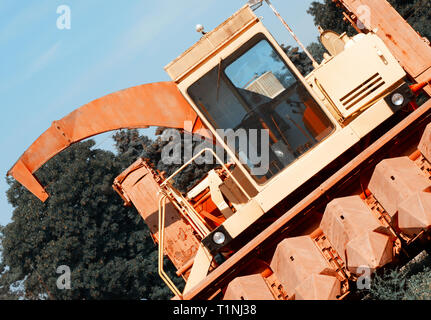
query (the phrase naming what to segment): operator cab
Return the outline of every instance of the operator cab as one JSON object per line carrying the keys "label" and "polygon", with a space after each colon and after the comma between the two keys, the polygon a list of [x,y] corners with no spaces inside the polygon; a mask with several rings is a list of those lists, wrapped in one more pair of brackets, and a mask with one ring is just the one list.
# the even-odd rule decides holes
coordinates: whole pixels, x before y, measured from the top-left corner
{"label": "operator cab", "polygon": [[[244,150],[240,150],[241,144],[236,144],[235,153],[241,159],[252,176],[259,184],[263,184],[304,154],[329,135],[335,127],[328,118],[292,69],[263,34],[257,34],[237,51],[222,61],[189,87],[187,92],[201,112],[207,117],[213,128],[226,130],[231,129],[235,131],[242,130],[246,134],[252,131],[261,132],[266,129],[269,134],[269,161],[267,170],[255,170],[254,163],[246,157]],[[248,156],[265,152],[260,144],[261,138],[251,139],[248,134]]]}
{"label": "operator cab", "polygon": [[[200,41],[171,63],[165,69],[212,133],[245,175],[250,179],[257,190],[278,174],[316,146],[333,132],[336,126],[336,122],[317,100],[306,81],[259,19],[247,4],[221,25],[212,31],[204,34]],[[229,132],[235,139],[229,137]]]}

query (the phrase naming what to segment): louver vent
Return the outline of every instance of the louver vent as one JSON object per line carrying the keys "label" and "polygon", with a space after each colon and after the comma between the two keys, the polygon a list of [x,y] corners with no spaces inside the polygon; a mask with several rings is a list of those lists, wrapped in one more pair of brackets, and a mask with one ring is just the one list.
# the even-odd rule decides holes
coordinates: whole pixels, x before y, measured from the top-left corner
{"label": "louver vent", "polygon": [[360,102],[367,97],[380,88],[385,85],[385,82],[378,72],[370,78],[359,86],[340,99],[340,101],[347,111],[348,110]]}

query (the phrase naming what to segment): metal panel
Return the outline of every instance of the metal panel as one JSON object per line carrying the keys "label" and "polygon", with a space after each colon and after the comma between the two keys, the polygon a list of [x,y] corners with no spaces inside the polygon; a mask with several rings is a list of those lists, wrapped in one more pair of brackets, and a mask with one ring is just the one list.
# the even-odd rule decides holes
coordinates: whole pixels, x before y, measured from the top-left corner
{"label": "metal panel", "polygon": [[204,35],[201,40],[165,67],[165,70],[174,81],[178,81],[182,76],[200,62],[209,56],[225,43],[234,38],[236,34],[245,28],[250,23],[257,20],[257,16],[253,12],[247,4],[222,24],[212,31]]}
{"label": "metal panel", "polygon": [[229,284],[224,296],[224,300],[275,300],[264,280],[261,274],[254,274],[250,275],[236,278]]}
{"label": "metal panel", "polygon": [[[277,278],[283,286],[283,287],[291,298],[295,293],[295,289],[302,286],[309,287],[309,285],[304,284],[310,276],[314,274],[327,276],[335,273],[319,251],[309,236],[299,236],[301,237],[288,238],[279,243],[275,252],[270,266]],[[299,289],[303,294],[303,290]]]}
{"label": "metal panel", "polygon": [[361,200],[359,196],[352,196],[348,197],[335,199],[328,204],[325,211],[320,227],[330,242],[346,264],[349,270],[356,273],[357,266],[365,265],[373,269],[375,269],[384,265],[392,260],[392,247],[390,239],[387,235],[378,234],[374,231],[379,229],[382,226],[372,213],[367,205]]}
{"label": "metal panel", "polygon": [[[419,82],[426,81],[431,78],[431,47],[399,14],[386,0],[337,0],[349,11],[356,15],[364,24],[369,30],[378,29],[377,34],[385,43],[393,54],[408,73]],[[429,86],[425,90],[431,95],[431,87]]]}
{"label": "metal panel", "polygon": [[[160,188],[152,171],[140,158],[115,180],[114,187],[117,191],[121,191],[124,198],[130,199],[149,228],[157,242],[159,237],[158,232],[158,212],[159,194]],[[178,270],[188,263],[196,254],[199,247],[199,242],[195,236],[191,227],[185,223],[172,203],[168,201],[166,205],[166,209],[164,239],[164,250]]]}
{"label": "metal panel", "polygon": [[344,118],[347,118],[379,97],[383,92],[387,92],[394,84],[399,83],[404,78],[406,74],[381,40],[375,34],[369,34],[355,43],[352,47],[346,49],[315,71],[315,77],[323,88],[331,98]]}
{"label": "metal panel", "polygon": [[398,158],[386,159],[382,161],[376,166],[368,187],[375,197],[392,218],[396,213],[400,204],[416,193],[423,191],[431,186],[430,182],[420,169],[407,157],[400,157]]}

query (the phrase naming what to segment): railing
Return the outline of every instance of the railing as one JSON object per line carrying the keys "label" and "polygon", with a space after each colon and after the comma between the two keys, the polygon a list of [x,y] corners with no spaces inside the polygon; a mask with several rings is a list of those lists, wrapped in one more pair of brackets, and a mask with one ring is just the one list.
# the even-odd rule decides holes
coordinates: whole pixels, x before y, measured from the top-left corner
{"label": "railing", "polygon": [[160,198],[159,203],[159,246],[158,251],[159,255],[158,268],[158,272],[163,281],[164,281],[172,292],[181,299],[183,298],[181,293],[169,277],[165,272],[163,267],[164,259],[164,235],[165,219],[166,195],[164,195]]}
{"label": "railing", "polygon": [[206,149],[203,149],[176,171],[161,184],[161,186],[164,186],[177,175],[189,165],[197,158],[202,154],[205,152],[211,152],[214,157],[223,167],[228,174],[233,180],[235,183],[244,194],[247,198],[249,200],[251,199],[247,192],[244,189],[238,181],[228,169],[225,164],[224,164],[213,150],[209,148],[204,148]]}
{"label": "railing", "polygon": [[[170,185],[169,182],[204,152],[208,152],[212,153],[215,159],[221,164],[224,169],[233,180],[234,182],[247,198],[249,200],[251,199],[249,195],[212,149],[206,148],[198,153],[177,170],[162,183],[159,185],[166,194],[163,194],[159,200],[159,240],[158,247],[159,251],[158,268],[159,275],[173,293],[181,299],[182,299],[182,295],[176,286],[163,269],[164,255],[164,240],[165,218],[166,199],[169,198],[168,191]],[[200,220],[199,215],[188,201],[181,193],[175,191],[175,195],[181,199],[181,203],[184,204],[187,209],[187,215],[185,218],[194,224],[197,232],[201,235],[202,238],[206,237],[210,232]],[[184,209],[177,204],[176,205],[177,200],[174,196],[173,203],[182,214]]]}

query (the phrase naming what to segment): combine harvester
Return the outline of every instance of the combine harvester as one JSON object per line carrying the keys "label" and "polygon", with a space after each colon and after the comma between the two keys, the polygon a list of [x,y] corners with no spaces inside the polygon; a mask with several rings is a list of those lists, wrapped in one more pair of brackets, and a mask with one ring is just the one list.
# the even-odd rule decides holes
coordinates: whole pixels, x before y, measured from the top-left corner
{"label": "combine harvester", "polygon": [[[104,132],[126,128],[157,126],[183,129],[191,133],[210,134],[231,159],[225,164],[211,149],[205,150],[220,161],[220,166],[209,171],[203,179],[190,190],[182,192],[173,187],[173,179],[190,165],[199,153],[168,178],[140,158],[114,181],[114,188],[128,205],[134,205],[147,224],[159,248],[159,273],[178,299],[342,299],[356,297],[358,279],[385,266],[402,265],[429,245],[431,221],[431,99],[420,106],[414,101],[419,93],[431,94],[431,46],[384,0],[337,0],[338,5],[344,9],[344,19],[350,21],[359,33],[353,37],[321,30],[321,40],[328,52],[320,64],[314,61],[314,70],[304,78],[253,10],[267,2],[290,32],[294,34],[269,1],[251,1],[214,30],[203,34],[201,40],[164,68],[173,81],[141,85],[111,94],[87,104],[58,121],[37,139],[8,173],[44,202],[49,198],[47,192],[33,174],[47,161],[74,143]],[[254,167],[219,135],[217,129],[265,129],[269,134],[269,171],[257,175]],[[186,284],[183,292],[179,291],[163,269],[163,257],[167,255]],[[259,150],[259,146],[250,140],[250,146]]]}

